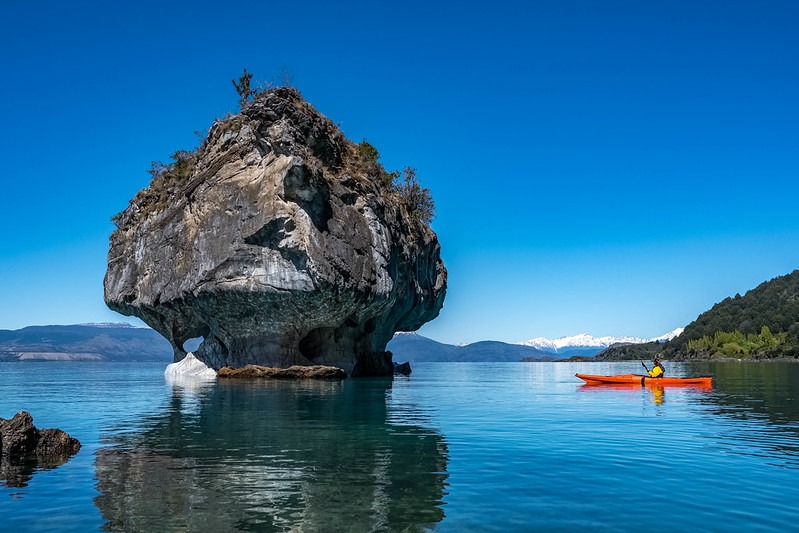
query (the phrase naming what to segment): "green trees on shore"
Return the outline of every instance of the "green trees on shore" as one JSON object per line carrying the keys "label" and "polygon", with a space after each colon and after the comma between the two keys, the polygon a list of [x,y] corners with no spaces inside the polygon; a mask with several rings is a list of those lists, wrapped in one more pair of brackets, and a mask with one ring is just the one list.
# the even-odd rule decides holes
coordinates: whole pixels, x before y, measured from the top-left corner
{"label": "green trees on shore", "polygon": [[670,359],[677,360],[730,358],[749,359],[799,358],[799,269],[791,273],[765,282],[743,295],[725,298],[688,325],[680,336],[662,345],[651,343],[610,347],[596,356],[602,360],[620,360],[649,358],[661,351]]}
{"label": "green trees on shore", "polygon": [[786,355],[786,351],[790,352],[792,347],[788,339],[788,334],[784,332],[773,334],[769,328],[763,325],[759,334],[750,333],[746,334],[739,331],[728,332],[718,331],[711,336],[704,336],[698,339],[688,341],[685,348],[689,356],[694,357],[704,355],[711,357],[721,357],[755,359],[779,357]]}
{"label": "green trees on shore", "polygon": [[744,295],[737,294],[718,303],[686,327],[682,335],[669,343],[667,350],[670,356],[690,358],[703,358],[724,357],[760,359],[764,358],[799,357],[799,270],[783,276],[777,277],[761,284]]}

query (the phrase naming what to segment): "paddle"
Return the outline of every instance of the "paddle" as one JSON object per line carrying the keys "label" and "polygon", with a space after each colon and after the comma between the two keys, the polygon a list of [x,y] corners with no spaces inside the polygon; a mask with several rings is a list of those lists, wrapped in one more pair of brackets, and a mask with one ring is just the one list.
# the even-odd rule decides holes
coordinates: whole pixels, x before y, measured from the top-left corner
{"label": "paddle", "polygon": [[647,372],[649,372],[648,368],[647,367],[644,363],[645,362],[641,361],[642,366],[644,367]]}

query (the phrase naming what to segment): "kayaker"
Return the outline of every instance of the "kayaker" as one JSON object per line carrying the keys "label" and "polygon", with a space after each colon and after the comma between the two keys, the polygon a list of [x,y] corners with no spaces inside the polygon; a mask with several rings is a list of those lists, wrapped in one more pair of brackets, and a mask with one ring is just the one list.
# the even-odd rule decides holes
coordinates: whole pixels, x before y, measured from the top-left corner
{"label": "kayaker", "polygon": [[653,361],[653,366],[652,370],[648,370],[649,376],[653,378],[660,378],[665,376],[665,369],[662,364],[660,359],[657,355]]}

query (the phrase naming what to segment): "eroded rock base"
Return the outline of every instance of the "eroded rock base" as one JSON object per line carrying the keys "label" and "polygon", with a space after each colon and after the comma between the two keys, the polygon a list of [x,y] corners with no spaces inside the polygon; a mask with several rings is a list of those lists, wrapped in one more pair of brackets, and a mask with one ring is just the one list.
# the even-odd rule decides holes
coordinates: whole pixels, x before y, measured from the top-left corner
{"label": "eroded rock base", "polygon": [[344,379],[348,376],[343,369],[337,367],[321,365],[307,366],[302,366],[296,365],[285,368],[266,367],[257,365],[248,365],[242,368],[236,368],[226,367],[219,370],[217,374],[218,379],[238,378],[243,379]]}

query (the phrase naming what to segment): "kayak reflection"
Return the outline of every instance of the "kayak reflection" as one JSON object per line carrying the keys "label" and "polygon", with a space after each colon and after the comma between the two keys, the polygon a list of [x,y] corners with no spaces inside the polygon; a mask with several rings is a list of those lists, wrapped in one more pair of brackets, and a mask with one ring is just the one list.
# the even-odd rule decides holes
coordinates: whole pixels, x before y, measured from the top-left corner
{"label": "kayak reflection", "polygon": [[[585,392],[618,391],[635,392],[646,391],[650,393],[654,403],[658,405],[665,403],[666,392],[666,388],[672,388],[654,383],[648,383],[644,385],[632,383],[617,383],[595,384],[584,383],[578,387],[578,391]],[[683,384],[678,387],[680,389],[690,389],[709,392],[713,390],[712,385],[696,384]]]}

